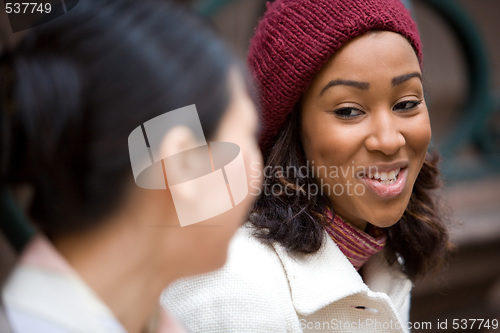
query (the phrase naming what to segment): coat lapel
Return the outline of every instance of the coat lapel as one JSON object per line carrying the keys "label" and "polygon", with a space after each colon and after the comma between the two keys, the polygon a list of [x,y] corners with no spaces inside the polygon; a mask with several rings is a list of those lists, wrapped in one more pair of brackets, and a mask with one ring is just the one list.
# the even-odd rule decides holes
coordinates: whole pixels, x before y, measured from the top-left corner
{"label": "coat lapel", "polygon": [[325,234],[325,239],[320,249],[315,253],[307,255],[301,255],[291,254],[277,242],[273,246],[281,261],[287,277],[295,310],[298,314],[307,316],[340,299],[359,293],[371,294],[370,290],[377,292],[384,292],[392,299],[396,307],[403,303],[411,288],[411,282],[393,267],[389,267],[383,257],[383,252],[374,256],[363,266],[363,273],[366,283],[348,260],[342,253],[332,239]]}
{"label": "coat lapel", "polygon": [[287,276],[291,292],[292,300],[294,306],[297,313],[307,316],[330,304],[331,303],[343,298],[363,291],[367,291],[368,287],[363,282],[361,277],[347,259],[340,251],[330,237],[325,236],[325,240],[322,246],[316,253],[307,255],[294,255],[290,254],[279,244],[273,245],[281,261]]}
{"label": "coat lapel", "polygon": [[388,295],[391,299],[396,309],[400,309],[407,298],[412,288],[412,282],[401,271],[398,264],[391,265],[390,267],[384,257],[384,253],[380,252],[372,257],[362,268],[362,272],[365,282],[373,292],[382,292]]}

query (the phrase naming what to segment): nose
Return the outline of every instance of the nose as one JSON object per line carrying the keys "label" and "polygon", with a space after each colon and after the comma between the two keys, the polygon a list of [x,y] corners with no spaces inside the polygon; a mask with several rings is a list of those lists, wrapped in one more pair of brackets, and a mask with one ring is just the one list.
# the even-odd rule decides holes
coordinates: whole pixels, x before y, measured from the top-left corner
{"label": "nose", "polygon": [[400,122],[397,115],[394,114],[392,110],[382,110],[373,113],[371,122],[370,123],[370,133],[365,141],[365,146],[368,151],[379,151],[386,155],[392,155],[398,152],[400,148],[406,144],[405,138],[400,129]]}

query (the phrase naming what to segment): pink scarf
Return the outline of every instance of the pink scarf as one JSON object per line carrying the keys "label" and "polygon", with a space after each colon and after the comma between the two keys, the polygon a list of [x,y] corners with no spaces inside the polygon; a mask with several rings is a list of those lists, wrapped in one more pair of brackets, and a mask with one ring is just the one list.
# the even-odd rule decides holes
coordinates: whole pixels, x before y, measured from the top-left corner
{"label": "pink scarf", "polygon": [[334,215],[331,210],[327,209],[326,216],[328,223],[325,227],[325,229],[344,255],[345,255],[357,271],[359,270],[368,259],[373,255],[381,251],[384,247],[386,243],[386,234],[383,229],[370,225],[369,225],[366,233],[362,231],[346,222],[337,215]]}

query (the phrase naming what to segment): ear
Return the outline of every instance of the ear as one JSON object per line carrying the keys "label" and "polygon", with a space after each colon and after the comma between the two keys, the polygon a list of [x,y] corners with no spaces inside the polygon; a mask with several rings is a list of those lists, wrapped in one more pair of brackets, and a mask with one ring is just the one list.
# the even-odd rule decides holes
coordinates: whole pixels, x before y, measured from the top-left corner
{"label": "ear", "polygon": [[163,161],[165,174],[167,182],[167,187],[181,183],[185,183],[178,192],[181,197],[188,202],[192,202],[196,196],[196,189],[193,183],[188,181],[198,177],[204,172],[211,171],[206,167],[210,168],[210,161],[201,151],[205,145],[197,141],[195,136],[191,130],[185,126],[176,126],[167,132],[161,143],[161,148],[160,156],[164,157]]}

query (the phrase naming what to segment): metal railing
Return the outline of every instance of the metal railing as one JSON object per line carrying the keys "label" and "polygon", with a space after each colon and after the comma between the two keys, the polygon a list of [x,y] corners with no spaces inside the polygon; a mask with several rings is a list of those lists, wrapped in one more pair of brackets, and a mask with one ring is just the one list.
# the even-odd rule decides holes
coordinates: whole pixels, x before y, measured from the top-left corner
{"label": "metal railing", "polygon": [[[468,90],[466,102],[459,112],[459,121],[439,148],[444,158],[444,173],[449,177],[455,179],[464,179],[500,171],[500,128],[495,128],[492,121],[494,114],[500,112],[500,101],[499,96],[495,96],[491,84],[491,66],[488,58],[488,54],[482,37],[474,22],[463,8],[455,0],[418,0],[432,8],[450,28],[459,42],[460,50],[465,59]],[[460,149],[472,144],[476,148],[482,161],[481,166],[473,168],[461,165],[456,156]]]}

